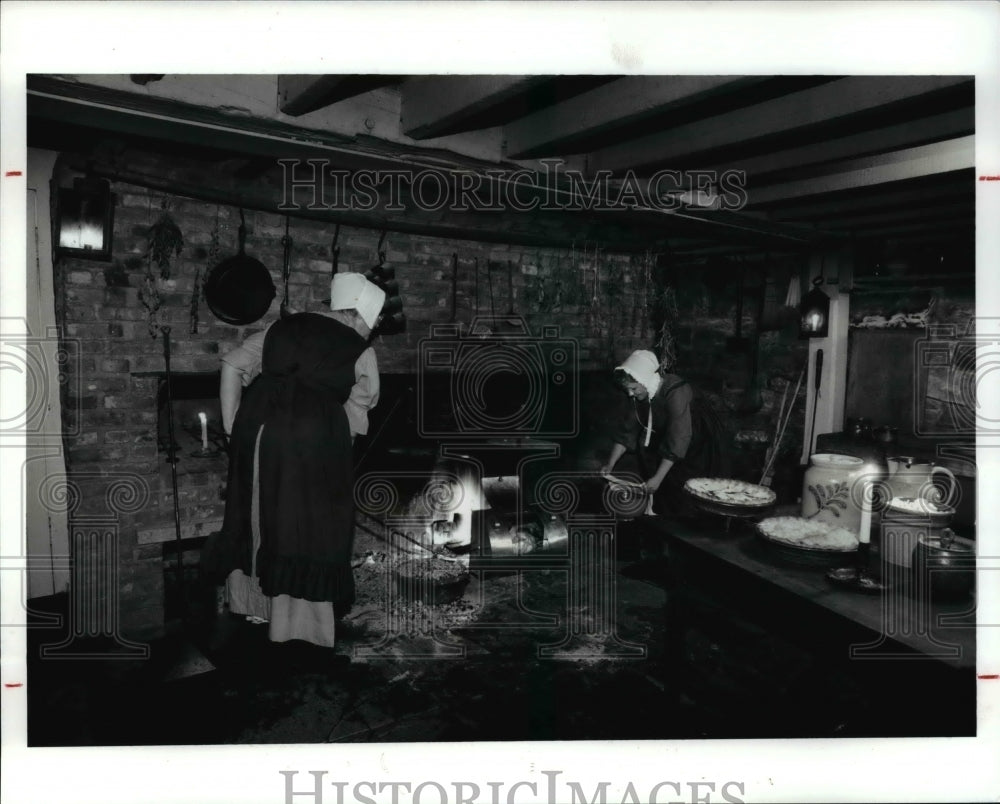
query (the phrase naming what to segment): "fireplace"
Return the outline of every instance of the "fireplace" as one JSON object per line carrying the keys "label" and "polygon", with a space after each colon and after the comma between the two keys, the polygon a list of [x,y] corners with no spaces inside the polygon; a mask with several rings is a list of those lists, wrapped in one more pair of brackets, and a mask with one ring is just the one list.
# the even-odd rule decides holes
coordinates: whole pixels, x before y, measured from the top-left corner
{"label": "fireplace", "polygon": [[[173,411],[173,434],[178,461],[195,457],[201,459],[216,456],[225,452],[225,437],[222,425],[219,395],[220,378],[218,373],[184,372],[172,372],[170,379],[170,394]],[[157,440],[158,450],[165,455],[169,453],[170,425],[168,410],[168,388],[165,376],[161,374],[157,396]]]}
{"label": "fireplace", "polygon": [[[222,527],[228,461],[219,400],[219,372],[170,372],[169,403],[166,372],[147,372],[133,374],[156,380],[156,438],[157,450],[156,473],[150,480],[151,491],[157,501],[154,518],[143,523],[136,536],[139,545],[161,544],[166,595],[165,614],[167,619],[178,614],[177,591],[178,525],[181,538],[180,552],[188,581],[192,580],[203,538]],[[174,470],[177,478],[177,521],[174,512]],[[173,431],[175,464],[171,465],[170,435]]]}

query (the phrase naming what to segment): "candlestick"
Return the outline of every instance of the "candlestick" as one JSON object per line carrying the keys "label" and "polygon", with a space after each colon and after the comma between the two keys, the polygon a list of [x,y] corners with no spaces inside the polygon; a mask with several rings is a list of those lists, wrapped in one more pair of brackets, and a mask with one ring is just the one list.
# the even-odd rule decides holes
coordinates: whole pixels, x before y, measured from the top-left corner
{"label": "candlestick", "polygon": [[870,482],[865,482],[862,487],[861,504],[861,515],[859,531],[859,541],[862,545],[870,543],[870,537],[872,518],[872,503],[871,496],[872,490]]}
{"label": "candlestick", "polygon": [[201,430],[202,450],[206,452],[208,451],[208,441],[207,418],[206,414],[203,411],[198,414],[201,425]]}

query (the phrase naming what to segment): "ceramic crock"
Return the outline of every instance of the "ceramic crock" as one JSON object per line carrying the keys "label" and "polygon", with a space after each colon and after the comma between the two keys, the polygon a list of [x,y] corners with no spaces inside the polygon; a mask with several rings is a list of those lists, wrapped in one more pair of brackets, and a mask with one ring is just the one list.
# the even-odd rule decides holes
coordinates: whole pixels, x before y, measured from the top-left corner
{"label": "ceramic crock", "polygon": [[820,520],[858,533],[861,519],[860,494],[854,488],[855,482],[862,473],[864,461],[860,458],[843,455],[819,453],[811,456],[810,465],[805,473],[803,482],[801,515],[806,518]]}

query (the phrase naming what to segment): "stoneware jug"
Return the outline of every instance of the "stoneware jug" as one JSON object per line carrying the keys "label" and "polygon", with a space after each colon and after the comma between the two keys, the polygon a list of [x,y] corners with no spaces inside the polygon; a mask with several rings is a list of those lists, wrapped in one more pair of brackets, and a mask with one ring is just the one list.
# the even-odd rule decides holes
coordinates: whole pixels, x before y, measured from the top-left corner
{"label": "stoneware jug", "polygon": [[860,458],[835,454],[813,454],[810,459],[810,467],[806,470],[803,482],[801,515],[806,518],[815,519],[858,532],[861,518],[860,495],[854,486],[863,471],[864,461]]}
{"label": "stoneware jug", "polygon": [[945,467],[935,466],[932,462],[922,461],[906,456],[887,457],[887,485],[893,499],[909,498],[922,499],[944,506],[952,506],[956,500],[959,489],[957,481],[953,473]]}

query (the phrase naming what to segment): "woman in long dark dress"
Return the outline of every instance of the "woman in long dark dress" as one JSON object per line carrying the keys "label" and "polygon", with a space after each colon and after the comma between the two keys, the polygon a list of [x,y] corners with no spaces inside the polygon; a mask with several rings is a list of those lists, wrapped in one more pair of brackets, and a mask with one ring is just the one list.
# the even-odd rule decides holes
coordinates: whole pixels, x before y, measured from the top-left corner
{"label": "woman in long dark dress", "polygon": [[382,291],[356,274],[337,275],[331,295],[334,313],[298,313],[271,325],[264,337],[259,376],[233,400],[232,383],[222,383],[224,421],[233,409],[228,492],[222,536],[232,549],[228,590],[231,610],[269,622],[269,637],[276,642],[299,639],[332,648],[336,621],[354,602],[354,582],[350,563],[353,544],[353,501],[352,428],[345,406],[359,382],[358,368],[370,352],[366,339],[375,325],[385,297]]}

